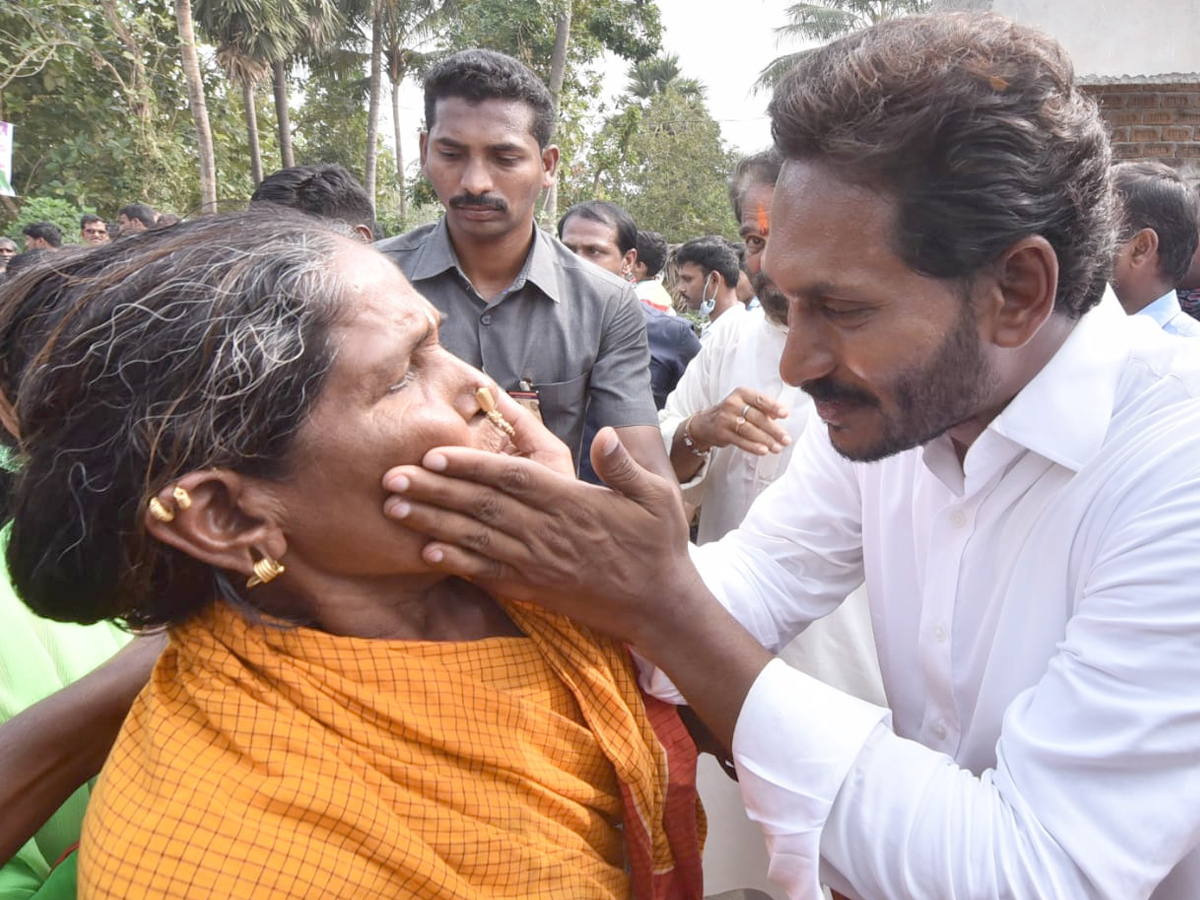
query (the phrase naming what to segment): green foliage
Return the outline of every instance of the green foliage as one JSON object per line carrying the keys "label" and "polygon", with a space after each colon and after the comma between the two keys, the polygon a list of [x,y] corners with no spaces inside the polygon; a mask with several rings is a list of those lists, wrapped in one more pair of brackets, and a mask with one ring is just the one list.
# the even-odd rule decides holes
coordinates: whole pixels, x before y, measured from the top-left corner
{"label": "green foliage", "polygon": [[[14,73],[6,83],[0,74],[0,117],[15,124],[13,164],[14,186],[20,196],[58,198],[78,209],[97,209],[102,216],[115,217],[116,209],[129,202],[146,202],[155,208],[185,214],[199,206],[199,191],[195,139],[180,62],[176,25],[170,4],[147,0],[16,0],[0,4],[0,71]],[[246,146],[240,94],[230,95],[210,56],[202,53],[222,197],[247,197]],[[41,63],[18,65],[21,52]],[[69,234],[78,232],[78,219]]]}
{"label": "green foliage", "polygon": [[34,222],[51,222],[59,227],[62,232],[64,243],[79,243],[80,219],[83,213],[93,211],[79,208],[68,202],[54,197],[32,197],[26,199],[16,219],[5,231],[5,235],[16,241],[18,246],[22,246],[22,230],[25,226]]}
{"label": "green foliage", "polygon": [[737,159],[723,144],[718,123],[712,118],[700,97],[682,94],[669,84],[642,106],[631,101],[608,117],[586,160],[569,167],[564,203],[574,203],[592,196],[611,200],[627,208],[640,228],[658,231],[673,243],[713,232],[735,239],[738,231],[727,198],[727,184]]}

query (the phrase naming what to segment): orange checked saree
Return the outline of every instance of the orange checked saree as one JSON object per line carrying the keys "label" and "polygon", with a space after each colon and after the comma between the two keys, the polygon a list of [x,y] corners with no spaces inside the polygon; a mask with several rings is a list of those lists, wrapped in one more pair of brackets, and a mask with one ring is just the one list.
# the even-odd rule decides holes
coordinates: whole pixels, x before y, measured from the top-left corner
{"label": "orange checked saree", "polygon": [[683,900],[701,897],[700,852],[702,822],[694,787],[695,749],[673,708],[641,697],[627,651],[556,615],[516,603],[504,606],[527,638],[498,637],[468,642],[382,641],[336,636],[308,629],[248,623],[232,609],[221,604],[174,633],[149,685],[138,698],[96,787],[85,821],[79,861],[80,898],[209,898],[356,897],[563,900],[569,898]]}

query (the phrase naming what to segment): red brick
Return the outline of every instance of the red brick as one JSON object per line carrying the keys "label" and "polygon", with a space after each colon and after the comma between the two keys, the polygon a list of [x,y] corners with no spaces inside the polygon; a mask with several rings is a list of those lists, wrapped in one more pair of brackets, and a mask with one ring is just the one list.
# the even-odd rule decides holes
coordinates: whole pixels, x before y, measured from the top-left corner
{"label": "red brick", "polygon": [[1194,93],[1168,93],[1160,95],[1160,105],[1169,108],[1194,108],[1198,105],[1198,94]]}
{"label": "red brick", "polygon": [[1185,125],[1200,126],[1200,108],[1193,110],[1182,110],[1177,113],[1176,118],[1177,125]]}
{"label": "red brick", "polygon": [[1162,129],[1159,127],[1153,127],[1138,126],[1130,128],[1130,139],[1137,142],[1158,141],[1162,139]]}
{"label": "red brick", "polygon": [[1110,136],[1110,142],[1114,144],[1128,142],[1129,138],[1129,128],[1125,127],[1120,127],[1118,128],[1112,128]]}
{"label": "red brick", "polygon": [[1126,96],[1118,94],[1105,93],[1096,96],[1096,100],[1104,110],[1110,110],[1124,108]]}
{"label": "red brick", "polygon": [[1177,114],[1171,110],[1150,109],[1142,112],[1142,124],[1149,125],[1168,125],[1174,122]]}
{"label": "red brick", "polygon": [[1187,143],[1176,146],[1176,156],[1182,158],[1200,158],[1200,143]]}
{"label": "red brick", "polygon": [[1127,143],[1113,144],[1114,156],[1118,159],[1126,160],[1142,158],[1142,145]]}
{"label": "red brick", "polygon": [[1191,142],[1193,138],[1193,128],[1184,126],[1167,126],[1162,129],[1162,137],[1164,141],[1183,142]]}
{"label": "red brick", "polygon": [[1141,145],[1141,156],[1148,158],[1168,158],[1174,156],[1174,146],[1166,143],[1147,143]]}
{"label": "red brick", "polygon": [[1104,113],[1104,118],[1114,127],[1119,127],[1142,124],[1144,113],[1136,110],[1119,110]]}
{"label": "red brick", "polygon": [[1150,108],[1159,106],[1159,95],[1155,93],[1136,93],[1126,97],[1126,106],[1130,108]]}

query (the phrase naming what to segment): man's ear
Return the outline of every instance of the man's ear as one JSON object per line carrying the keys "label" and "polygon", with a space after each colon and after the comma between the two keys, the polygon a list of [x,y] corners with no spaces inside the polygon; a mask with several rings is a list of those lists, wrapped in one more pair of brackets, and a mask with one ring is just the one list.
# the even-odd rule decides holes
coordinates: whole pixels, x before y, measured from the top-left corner
{"label": "man's ear", "polygon": [[999,257],[992,269],[992,276],[986,288],[983,311],[987,332],[984,338],[1001,348],[1018,348],[1027,343],[1039,330],[1053,312],[1056,297],[1059,268],[1056,253],[1043,236],[1035,235],[1017,241]]}
{"label": "man's ear", "polygon": [[544,170],[543,187],[548,188],[552,185],[555,179],[560,159],[560,149],[555,145],[549,145],[541,151],[541,158]]}
{"label": "man's ear", "polygon": [[159,506],[146,508],[145,526],[151,536],[201,562],[217,568],[251,575],[255,561],[264,556],[280,559],[287,551],[286,540],[277,522],[273,502],[262,483],[230,471],[217,469],[191,472],[160,490],[156,496]]}
{"label": "man's ear", "polygon": [[1129,265],[1135,269],[1150,265],[1155,272],[1158,267],[1158,253],[1159,241],[1157,233],[1151,228],[1146,227],[1136,233],[1129,243]]}
{"label": "man's ear", "polygon": [[419,135],[419,160],[422,173],[426,174],[425,170],[427,158],[428,140],[428,131],[422,130]]}
{"label": "man's ear", "polygon": [[623,255],[621,268],[622,274],[628,278],[633,274],[635,266],[637,262],[637,252],[636,248],[632,248]]}
{"label": "man's ear", "polygon": [[358,224],[353,226],[353,231],[356,237],[360,239],[367,244],[373,243],[375,239],[374,234],[371,228],[364,224]]}

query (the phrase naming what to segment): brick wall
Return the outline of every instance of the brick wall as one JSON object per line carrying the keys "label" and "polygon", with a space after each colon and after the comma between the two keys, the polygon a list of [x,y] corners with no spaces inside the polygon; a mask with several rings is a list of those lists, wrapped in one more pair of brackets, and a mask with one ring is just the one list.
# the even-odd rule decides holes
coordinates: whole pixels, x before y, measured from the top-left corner
{"label": "brick wall", "polygon": [[1096,98],[1100,104],[1103,116],[1111,126],[1114,158],[1118,160],[1159,160],[1193,173],[1200,172],[1200,81],[1173,83],[1113,83],[1084,86],[1084,90]]}

